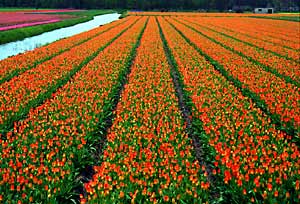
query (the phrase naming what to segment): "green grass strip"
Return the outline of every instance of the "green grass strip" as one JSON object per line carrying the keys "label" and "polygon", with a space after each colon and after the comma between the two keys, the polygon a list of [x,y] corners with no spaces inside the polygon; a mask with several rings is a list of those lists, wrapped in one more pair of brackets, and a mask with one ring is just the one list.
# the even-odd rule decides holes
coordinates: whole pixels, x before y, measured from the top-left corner
{"label": "green grass strip", "polygon": [[178,29],[171,23],[168,21],[173,28],[194,48],[198,51],[198,53],[205,57],[209,63],[210,62],[213,65],[215,69],[221,73],[226,79],[234,84],[234,86],[238,88],[244,96],[248,97],[253,100],[253,101],[264,113],[270,117],[271,121],[275,126],[277,130],[283,131],[292,136],[292,141],[296,143],[300,146],[299,129],[295,128],[293,124],[290,122],[285,122],[280,119],[280,115],[275,113],[275,114],[271,113],[267,105],[258,95],[254,93],[249,89],[247,88],[243,88],[243,83],[236,78],[235,78],[220,64],[200,49],[197,45],[192,42]]}
{"label": "green grass strip", "polygon": [[[286,81],[285,82],[289,83],[298,87],[300,87],[300,83],[294,80],[290,77],[285,75],[280,74],[277,70],[263,64],[251,57],[246,55],[239,51],[237,51],[233,48],[226,45],[216,40],[215,39],[204,34],[200,31],[194,28],[193,27],[175,19],[174,20],[183,25],[189,28],[199,34],[217,44],[234,53],[239,55],[240,56],[261,67],[266,71],[269,72],[282,79]],[[242,42],[241,40],[240,42]]]}
{"label": "green grass strip", "polygon": [[14,123],[21,120],[26,118],[31,109],[36,107],[44,103],[47,99],[51,98],[53,93],[55,93],[58,89],[62,87],[79,71],[92,60],[101,52],[113,42],[129,29],[139,20],[138,18],[135,22],[128,27],[123,30],[106,44],[98,49],[97,51],[88,57],[76,67],[75,67],[65,76],[57,80],[57,83],[52,86],[50,86],[46,92],[39,95],[34,99],[28,102],[28,104],[24,107],[20,107],[18,112],[17,112],[10,118],[0,125],[0,133],[4,135],[4,139],[6,134],[10,131],[12,131]]}
{"label": "green grass strip", "polygon": [[26,68],[16,69],[8,74],[1,78],[0,79],[0,85],[25,72],[26,71],[34,68],[40,64],[41,64],[67,51],[69,51],[73,48],[91,40],[96,37],[97,37],[102,34],[126,22],[127,21],[125,21],[118,24],[114,27],[109,28],[94,35],[86,39],[79,42],[68,48],[60,50],[60,51],[50,56],[48,56],[45,58],[34,62],[34,64],[27,67]]}

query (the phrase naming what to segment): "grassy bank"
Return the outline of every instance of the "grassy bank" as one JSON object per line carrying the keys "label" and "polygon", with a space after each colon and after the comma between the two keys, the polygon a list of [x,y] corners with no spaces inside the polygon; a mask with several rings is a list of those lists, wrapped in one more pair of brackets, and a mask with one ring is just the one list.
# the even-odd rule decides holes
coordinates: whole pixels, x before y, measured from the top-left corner
{"label": "grassy bank", "polygon": [[120,14],[122,15],[118,18],[120,19],[124,18],[128,16],[129,16],[128,10],[122,9],[117,9],[119,10],[115,10]]}
{"label": "grassy bank", "polygon": [[65,14],[72,15],[76,18],[67,19],[60,22],[49,24],[40,25],[36,26],[21,28],[5,31],[1,31],[0,34],[0,44],[3,44],[15,41],[22,40],[28,37],[30,37],[54,30],[60,28],[72,26],[81,23],[86,22],[93,19],[94,16],[106,14],[115,12],[112,10],[87,10],[89,11],[68,12],[54,13],[50,13],[53,14]]}

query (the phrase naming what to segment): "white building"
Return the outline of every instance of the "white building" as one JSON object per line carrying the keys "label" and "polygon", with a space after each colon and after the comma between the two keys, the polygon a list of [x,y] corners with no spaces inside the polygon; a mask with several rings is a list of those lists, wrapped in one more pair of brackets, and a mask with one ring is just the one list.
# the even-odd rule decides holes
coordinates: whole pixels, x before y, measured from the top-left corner
{"label": "white building", "polygon": [[270,14],[274,13],[274,8],[255,8],[254,11],[254,13],[267,14],[267,13]]}

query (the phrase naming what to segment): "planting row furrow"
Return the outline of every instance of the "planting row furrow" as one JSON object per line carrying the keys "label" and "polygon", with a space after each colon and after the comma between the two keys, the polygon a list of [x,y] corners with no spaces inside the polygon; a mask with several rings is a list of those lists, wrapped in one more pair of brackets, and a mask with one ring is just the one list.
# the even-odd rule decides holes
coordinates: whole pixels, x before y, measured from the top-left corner
{"label": "planting row furrow", "polygon": [[[103,136],[99,130],[109,116],[108,110],[110,110],[117,91],[121,85],[120,79],[126,77],[128,69],[137,40],[144,28],[147,18],[134,17],[139,21],[131,26],[97,56],[84,67],[66,84],[54,94],[52,98],[47,100],[40,106],[30,110],[28,118],[15,124],[13,130],[7,134],[5,140],[0,140],[1,157],[0,166],[0,198],[11,203],[71,203],[76,197],[76,186],[83,185],[77,179],[79,175],[86,166],[94,164],[93,156],[94,152],[92,144],[102,140]],[[115,34],[110,32],[111,36]]]}
{"label": "planting row furrow", "polygon": [[1,84],[26,71],[33,68],[42,63],[55,57],[64,52],[68,51],[72,48],[79,45],[84,43],[90,40],[94,37],[98,36],[121,24],[126,22],[128,20],[122,20],[120,21],[114,22],[92,30],[87,32],[82,33],[71,37],[60,40],[43,47],[35,49],[35,50],[23,53],[0,61],[0,84]]}
{"label": "planting row furrow", "polygon": [[[208,18],[204,19],[205,24],[209,24],[217,27],[230,33],[231,34],[241,36],[245,36],[249,38],[247,39],[254,39],[261,42],[261,41],[284,47],[288,49],[300,50],[299,44],[294,41],[290,42],[289,39],[281,39],[280,36],[281,35],[269,36],[267,32],[261,32],[257,30],[257,26],[255,26],[251,24],[250,25],[248,21],[241,22],[239,18]],[[258,26],[266,26],[271,21],[267,21],[269,22],[262,23]],[[245,25],[245,22],[248,22],[248,25]],[[277,28],[270,28],[270,30],[275,29]],[[289,31],[284,31],[288,34]],[[195,20],[199,23],[201,21]],[[284,22],[284,25],[286,25],[286,22]],[[295,25],[293,28],[296,28]],[[291,31],[292,31],[292,27],[290,30]]]}
{"label": "planting row furrow", "polygon": [[193,155],[193,148],[190,140],[185,132],[185,125],[180,113],[167,59],[164,54],[163,47],[155,17],[151,17],[141,40],[128,82],[125,86],[115,112],[115,119],[109,131],[107,138],[107,144],[104,151],[102,165],[93,167],[96,173],[92,181],[85,185],[88,195],[88,199],[82,199],[82,203],[172,203],[202,203],[208,200],[207,190],[210,184],[207,182],[206,175]]}
{"label": "planting row furrow", "polygon": [[261,67],[245,58],[228,50],[217,43],[198,32],[190,26],[178,22],[171,18],[167,20],[190,41],[201,52],[214,64],[219,68],[222,73],[238,87],[242,90],[244,94],[252,98],[261,109],[270,116],[279,129],[283,129],[296,138],[293,139],[299,140],[300,124],[300,92],[298,87],[292,84],[287,83],[282,79],[266,71]]}
{"label": "planting row furrow", "polygon": [[112,42],[119,35],[124,32],[138,20],[136,19],[132,19],[127,22],[113,28],[108,32],[106,32],[99,36],[87,42],[75,47],[70,50],[30,70],[29,70],[7,82],[0,85],[0,134],[12,128],[13,122],[19,120],[23,117],[26,116],[30,108],[35,107],[40,104],[46,99],[50,97],[53,92],[64,84],[78,71],[102,50]]}
{"label": "planting row furrow", "polygon": [[[275,59],[266,61],[269,63],[273,63],[272,67],[273,65],[274,67],[274,60],[281,64],[282,64],[282,62],[278,61],[277,59],[278,57],[287,59],[288,60],[295,61],[293,62],[295,65],[295,62],[299,62],[300,60],[299,50],[288,49],[286,48],[282,45],[281,46],[266,42],[262,40],[260,39],[262,38],[257,39],[249,37],[245,35],[239,34],[241,33],[226,30],[219,27],[206,21],[199,21],[196,23],[195,22],[193,18],[186,18],[184,19],[190,22],[188,23],[191,23],[199,25],[204,28],[218,33],[226,37],[231,38],[243,44],[244,45],[239,48],[244,48],[244,46],[253,50],[253,49],[255,49],[250,47],[255,47],[257,51],[261,53],[262,57],[270,57],[270,59]],[[287,64],[285,63],[283,61],[283,64]],[[244,51],[246,50],[248,49],[244,49]]]}
{"label": "planting row furrow", "polygon": [[199,120],[192,117],[192,109],[190,105],[192,102],[184,90],[184,86],[182,82],[182,78],[178,72],[178,65],[174,61],[174,57],[169,47],[162,29],[159,18],[156,18],[159,28],[161,38],[163,42],[164,50],[170,66],[170,70],[176,93],[178,99],[179,107],[182,113],[183,118],[185,122],[186,127],[186,131],[189,137],[192,141],[193,146],[195,153],[195,157],[199,163],[202,167],[203,171],[206,171],[207,179],[210,184],[210,189],[208,197],[208,201],[215,200],[221,198],[219,188],[216,188],[215,177],[212,173],[211,153],[207,147],[208,142],[203,138],[199,137],[198,131],[202,132],[201,131],[201,127],[198,125],[195,126],[195,124],[198,124]]}
{"label": "planting row furrow", "polygon": [[300,74],[299,63],[294,61],[288,60],[284,58],[279,57],[271,53],[261,49],[252,46],[223,35],[211,29],[207,29],[206,27],[200,26],[198,24],[194,24],[190,21],[183,21],[177,18],[181,22],[190,25],[199,32],[208,37],[214,41],[219,43],[224,47],[248,59],[259,66],[263,68],[267,71],[272,73],[288,82],[300,87]]}
{"label": "planting row furrow", "polygon": [[209,62],[192,46],[190,42],[174,29],[164,18],[160,17],[159,20],[165,37],[173,56],[173,62],[177,68],[178,72],[181,77],[186,95],[192,102],[190,106],[192,110],[192,120],[199,119],[202,121],[194,124],[199,129],[203,129],[198,134],[202,141],[207,141],[208,148],[212,157],[210,162],[214,165],[213,172],[219,180],[214,182],[220,186],[212,186],[212,188],[219,188],[225,203],[247,203],[251,202],[260,203],[289,203],[296,203],[300,202],[300,163],[299,159],[300,154],[300,150],[298,146],[290,141],[291,136],[281,131],[276,130],[275,125],[270,122],[270,119],[250,98],[243,96],[242,92],[238,89],[230,82]]}

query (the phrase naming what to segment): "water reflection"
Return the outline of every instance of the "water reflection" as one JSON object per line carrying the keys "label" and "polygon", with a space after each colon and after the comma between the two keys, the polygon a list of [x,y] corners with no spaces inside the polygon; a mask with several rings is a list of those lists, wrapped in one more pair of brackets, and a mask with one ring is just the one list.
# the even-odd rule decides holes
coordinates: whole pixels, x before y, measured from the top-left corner
{"label": "water reflection", "polygon": [[0,60],[4,59],[10,56],[16,55],[23,52],[35,49],[35,48],[40,47],[47,44],[63,38],[72,36],[76,34],[90,30],[99,26],[99,25],[103,25],[109,23],[118,19],[121,14],[114,13],[112,14],[107,14],[99,16],[95,16],[93,20],[83,23],[78,24],[73,26],[59,29],[48,32],[35,36],[27,38],[23,40],[0,45]]}

